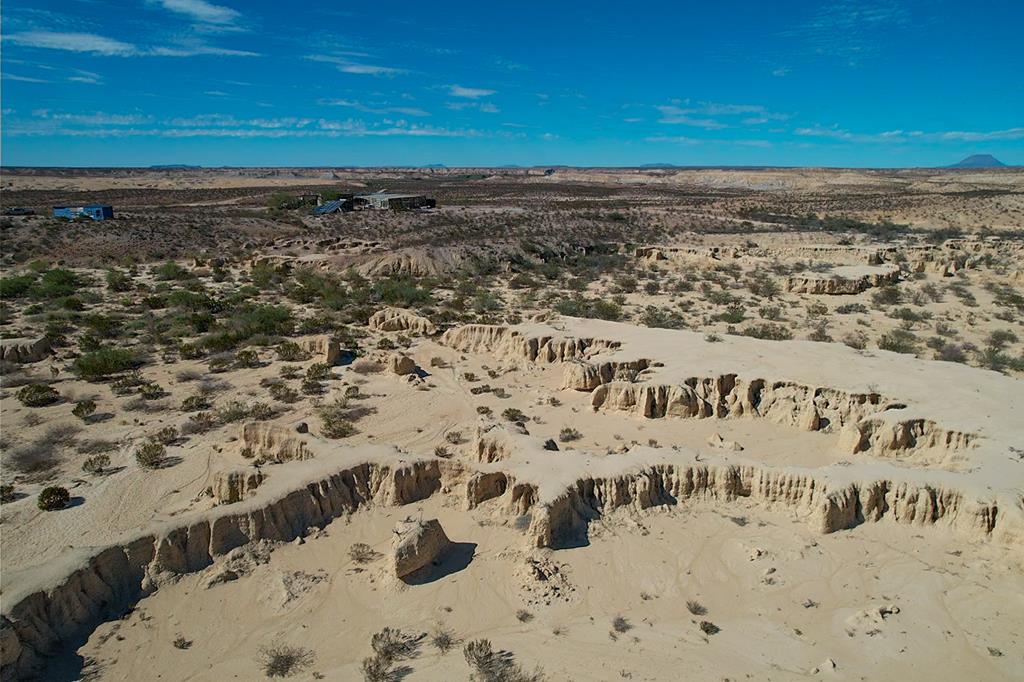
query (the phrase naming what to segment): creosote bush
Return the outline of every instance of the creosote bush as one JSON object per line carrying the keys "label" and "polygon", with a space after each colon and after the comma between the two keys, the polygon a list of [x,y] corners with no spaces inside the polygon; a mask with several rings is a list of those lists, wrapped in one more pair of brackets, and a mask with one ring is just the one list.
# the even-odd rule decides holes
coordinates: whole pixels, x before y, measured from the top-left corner
{"label": "creosote bush", "polygon": [[118,373],[126,371],[134,367],[137,362],[135,355],[127,349],[104,347],[93,351],[85,353],[77,358],[74,363],[74,368],[81,378],[88,381],[102,379]]}
{"label": "creosote bush", "polygon": [[166,447],[161,443],[154,441],[148,441],[140,446],[136,451],[135,455],[136,459],[140,466],[151,469],[156,468],[163,462],[166,452]]}
{"label": "creosote bush", "polygon": [[87,458],[83,463],[82,468],[84,472],[94,475],[102,475],[110,465],[110,457],[104,454],[99,454]]}
{"label": "creosote bush", "polygon": [[84,421],[88,420],[91,415],[95,413],[97,406],[94,400],[88,399],[77,402],[72,412],[73,415]]}
{"label": "creosote bush", "polygon": [[49,405],[58,402],[61,397],[58,391],[50,386],[43,384],[30,384],[21,388],[16,394],[19,402],[28,407],[40,407]]}
{"label": "creosote bush", "polygon": [[40,510],[47,511],[52,511],[62,509],[67,505],[70,500],[70,495],[67,489],[59,486],[51,486],[43,489],[40,493],[37,499],[37,505]]}

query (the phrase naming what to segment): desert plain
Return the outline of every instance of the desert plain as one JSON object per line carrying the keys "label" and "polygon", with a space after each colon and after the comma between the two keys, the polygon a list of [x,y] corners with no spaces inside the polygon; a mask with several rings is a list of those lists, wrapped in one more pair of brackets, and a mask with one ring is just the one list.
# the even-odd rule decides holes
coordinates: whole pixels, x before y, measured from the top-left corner
{"label": "desert plain", "polygon": [[[4,680],[247,680],[270,678],[349,680],[1018,680],[1024,676],[1024,179],[1021,170],[683,169],[552,168],[4,169],[2,205],[36,212],[2,218],[0,602],[0,669]],[[295,197],[382,190],[428,195],[438,206],[414,211],[367,210],[316,216]],[[69,221],[49,217],[53,204],[113,204],[115,219]]]}

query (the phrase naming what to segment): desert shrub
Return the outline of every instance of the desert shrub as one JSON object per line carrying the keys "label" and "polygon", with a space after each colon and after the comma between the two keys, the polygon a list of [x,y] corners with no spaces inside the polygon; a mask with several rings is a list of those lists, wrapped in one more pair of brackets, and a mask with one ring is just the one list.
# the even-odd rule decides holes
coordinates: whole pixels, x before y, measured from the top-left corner
{"label": "desert shrub", "polygon": [[90,399],[86,399],[84,400],[78,401],[72,411],[73,415],[84,421],[86,421],[91,415],[95,413],[97,406],[95,401]]}
{"label": "desert shrub", "polygon": [[312,363],[306,371],[306,378],[316,381],[327,381],[333,378],[333,374],[329,365],[325,363]]}
{"label": "desert shrub", "polygon": [[134,283],[130,275],[114,268],[107,270],[105,278],[108,289],[114,292],[127,292],[134,290]]}
{"label": "desert shrub", "polygon": [[915,354],[918,344],[917,337],[912,333],[903,329],[895,329],[882,336],[879,340],[878,345],[879,349],[908,354]]}
{"label": "desert shrub", "polygon": [[0,487],[0,503],[6,503],[14,501],[18,498],[14,485],[10,484],[2,484]]}
{"label": "desert shrub", "polygon": [[746,319],[745,311],[742,305],[735,304],[727,307],[726,311],[718,315],[718,319],[724,322],[732,324],[737,324]]}
{"label": "desert shrub", "polygon": [[528,419],[527,415],[517,408],[506,408],[502,413],[503,418],[512,422],[523,422]]}
{"label": "desert shrub", "polygon": [[395,628],[386,627],[371,636],[371,647],[378,658],[384,661],[391,662],[411,657],[417,653],[418,645],[418,639]]}
{"label": "desert shrub", "polygon": [[699,626],[701,630],[705,635],[710,636],[714,635],[720,632],[720,628],[713,623],[709,621],[701,621],[700,626]]}
{"label": "desert shrub", "polygon": [[446,433],[445,438],[448,443],[455,445],[459,444],[463,442],[463,435],[461,431],[450,431]]}
{"label": "desert shrub", "polygon": [[179,437],[179,433],[177,428],[173,426],[166,426],[149,436],[150,440],[165,445],[169,445],[176,441]]}
{"label": "desert shrub", "polygon": [[559,433],[559,442],[571,442],[582,438],[582,434],[574,428],[570,427],[563,427]]}
{"label": "desert shrub", "polygon": [[33,286],[36,281],[36,276],[29,274],[16,276],[7,276],[0,279],[0,298],[7,300],[24,297],[28,295]]}
{"label": "desert shrub", "polygon": [[772,300],[779,292],[779,285],[769,276],[762,273],[757,273],[748,279],[746,284],[749,291],[756,296]]}
{"label": "desert shrub", "polygon": [[248,349],[237,351],[234,356],[234,366],[240,368],[255,368],[260,366],[259,355],[253,350]]}
{"label": "desert shrub", "polygon": [[655,328],[680,329],[685,326],[685,322],[681,316],[677,313],[661,307],[651,306],[646,306],[640,316],[639,321],[645,326]]}
{"label": "desert shrub", "polygon": [[516,617],[519,622],[525,623],[533,620],[534,616],[531,612],[525,609],[519,609],[516,613]]}
{"label": "desert shrub", "polygon": [[617,633],[622,634],[628,631],[633,627],[626,618],[617,615],[612,622],[612,628]]}
{"label": "desert shrub", "polygon": [[157,400],[167,395],[167,393],[157,382],[144,382],[139,388],[140,396],[145,400]]}
{"label": "desert shrub", "polygon": [[454,633],[450,630],[440,625],[438,625],[431,634],[430,639],[431,644],[441,653],[445,654],[453,648],[458,643]]}
{"label": "desert shrub", "polygon": [[309,377],[304,377],[300,385],[300,389],[304,395],[316,395],[324,392],[324,389],[320,381],[318,381]]}
{"label": "desert shrub", "polygon": [[110,457],[104,454],[100,454],[89,457],[83,462],[82,469],[84,472],[95,475],[99,475],[103,473],[110,464]]}
{"label": "desert shrub", "polygon": [[744,335],[760,339],[775,340],[788,340],[793,337],[789,329],[779,324],[767,322],[748,326],[743,331]]}
{"label": "desert shrub", "polygon": [[967,357],[963,347],[957,344],[949,343],[943,343],[940,347],[936,349],[935,359],[948,362],[967,363]]}
{"label": "desert shrub", "polygon": [[83,354],[74,361],[74,368],[81,378],[88,381],[98,380],[133,368],[138,363],[135,355],[127,349],[105,347]]}
{"label": "desert shrub", "polygon": [[452,457],[453,453],[446,447],[442,445],[435,446],[434,453],[435,457],[444,459],[448,459]]}
{"label": "desert shrub", "polygon": [[249,407],[245,404],[239,401],[231,401],[216,410],[216,419],[222,423],[232,423],[249,417]]}
{"label": "desert shrub", "polygon": [[694,615],[705,615],[707,612],[706,608],[701,604],[694,600],[688,600],[686,603],[686,607],[689,612]]}
{"label": "desert shrub", "polygon": [[364,682],[389,682],[392,678],[392,663],[384,660],[377,656],[363,658],[361,666]]}
{"label": "desert shrub", "polygon": [[151,469],[156,468],[162,463],[166,454],[166,448],[163,444],[153,441],[148,441],[140,446],[135,453],[136,460],[140,466]]}
{"label": "desert shrub", "polygon": [[185,650],[189,649],[192,645],[193,641],[186,639],[184,636],[180,635],[173,640],[172,645],[177,649],[181,650]]}
{"label": "desert shrub", "polygon": [[365,543],[355,543],[350,546],[348,554],[350,559],[355,563],[360,564],[365,564],[373,561],[380,557],[380,554],[374,550],[371,546]]}
{"label": "desert shrub", "polygon": [[205,411],[200,411],[190,416],[189,421],[183,426],[183,433],[206,433],[217,426],[217,419],[212,413]]}
{"label": "desert shrub", "polygon": [[901,295],[899,290],[894,286],[886,286],[880,288],[870,296],[875,304],[880,306],[898,304],[901,300]]}
{"label": "desert shrub", "polygon": [[280,360],[288,362],[296,362],[305,360],[309,358],[309,354],[300,347],[297,343],[290,341],[282,341],[276,348],[277,355]]}
{"label": "desert shrub", "polygon": [[59,401],[61,397],[58,391],[50,386],[45,384],[29,384],[21,388],[16,394],[17,400],[27,407],[40,407],[50,405]]}
{"label": "desert shrub", "polygon": [[299,401],[299,395],[296,390],[284,384],[271,384],[268,388],[268,392],[274,400],[286,403],[293,403]]}
{"label": "desert shrub", "polygon": [[208,399],[205,395],[194,395],[185,398],[182,402],[181,409],[184,412],[195,412],[208,409],[211,405]]}
{"label": "desert shrub", "polygon": [[865,314],[869,312],[867,307],[861,303],[851,303],[839,305],[835,309],[836,314]]}
{"label": "desert shrub", "polygon": [[287,677],[299,673],[312,665],[315,660],[314,652],[304,648],[285,645],[274,645],[276,646],[262,648],[259,653],[259,663],[266,677]]}
{"label": "desert shrub", "polygon": [[382,372],[384,368],[382,364],[368,359],[360,359],[352,363],[351,370],[357,374],[374,374]]}
{"label": "desert shrub", "polygon": [[267,403],[259,402],[254,402],[249,408],[249,418],[258,421],[265,421],[273,418],[276,413],[273,407]]}
{"label": "desert shrub", "polygon": [[858,350],[862,350],[866,348],[868,339],[866,334],[861,331],[855,331],[844,335],[842,341],[845,345]]}
{"label": "desert shrub", "polygon": [[348,416],[349,412],[347,401],[343,398],[337,398],[331,403],[322,405],[317,408],[317,414],[322,424],[321,434],[325,437],[331,439],[339,439],[348,437],[354,434],[356,430]]}
{"label": "desert shrub", "polygon": [[1017,343],[1018,339],[1017,335],[1013,332],[1009,330],[995,330],[989,334],[986,340],[987,346],[997,350],[1001,350],[1011,343]]}
{"label": "desert shrub", "polygon": [[70,495],[67,489],[59,486],[50,486],[43,489],[40,493],[37,499],[37,506],[40,510],[47,511],[59,510],[65,508],[70,500]]}
{"label": "desert shrub", "polygon": [[173,261],[168,261],[160,265],[153,267],[151,271],[154,277],[158,280],[183,280],[191,277],[191,273],[185,268]]}
{"label": "desert shrub", "polygon": [[31,295],[36,298],[53,299],[71,297],[86,283],[84,279],[71,270],[60,268],[55,268],[45,272],[39,280],[32,288]]}

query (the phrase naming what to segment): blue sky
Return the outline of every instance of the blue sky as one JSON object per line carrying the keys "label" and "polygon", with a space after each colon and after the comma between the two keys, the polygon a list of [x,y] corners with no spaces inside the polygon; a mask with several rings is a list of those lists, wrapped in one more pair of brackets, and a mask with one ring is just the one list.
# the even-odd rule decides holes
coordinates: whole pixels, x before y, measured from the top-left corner
{"label": "blue sky", "polygon": [[1007,163],[1024,165],[1024,3],[1007,0],[845,0],[829,2],[520,2],[267,2],[256,0],[6,0],[3,4],[2,85],[3,165],[424,165],[634,165],[648,163],[715,165],[929,166],[950,164],[970,153],[991,153]]}

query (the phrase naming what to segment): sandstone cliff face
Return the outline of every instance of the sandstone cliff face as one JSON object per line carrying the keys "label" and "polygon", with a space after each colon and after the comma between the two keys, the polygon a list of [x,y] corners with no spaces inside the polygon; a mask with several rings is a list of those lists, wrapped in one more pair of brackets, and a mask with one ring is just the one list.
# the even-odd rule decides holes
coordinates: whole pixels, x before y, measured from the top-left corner
{"label": "sandstone cliff face", "polygon": [[579,541],[590,521],[619,508],[627,507],[638,511],[656,506],[681,505],[699,501],[727,502],[744,497],[770,508],[787,507],[817,531],[828,533],[850,528],[865,522],[888,520],[905,524],[947,526],[979,540],[995,536],[998,541],[1019,544],[1024,536],[1024,529],[1018,516],[1000,516],[997,502],[971,501],[957,491],[923,483],[882,480],[833,486],[810,475],[757,466],[670,465],[663,464],[609,478],[582,478],[552,502],[525,510],[532,515],[530,534],[537,547],[563,547]]}
{"label": "sandstone cliff face", "polygon": [[49,340],[44,336],[36,339],[22,338],[0,339],[0,361],[4,361],[16,363],[33,363],[44,359],[50,355],[51,347]]}
{"label": "sandstone cliff face", "polygon": [[474,324],[448,330],[441,337],[442,344],[464,352],[490,353],[500,357],[520,358],[540,364],[558,363],[576,359],[584,359],[593,354],[619,347],[619,343],[600,339],[559,336],[524,336],[518,331],[501,325],[482,325]]}
{"label": "sandstone cliff face", "polygon": [[431,336],[437,332],[437,328],[430,320],[406,309],[389,307],[379,310],[368,319],[368,328],[380,331],[391,332],[407,331]]}
{"label": "sandstone cliff face", "polygon": [[252,456],[261,458],[265,460],[278,462],[309,459],[314,455],[307,447],[305,441],[298,437],[297,432],[289,430],[283,427],[262,422],[250,422],[242,426],[240,443],[243,450],[247,449]]}
{"label": "sandstone cliff face", "polygon": [[99,623],[122,615],[135,601],[155,590],[167,576],[201,570],[232,549],[260,540],[287,542],[367,504],[401,505],[424,499],[441,489],[442,463],[438,460],[425,460],[391,466],[369,463],[348,467],[261,502],[256,498],[175,522],[90,555],[83,551],[67,575],[36,575],[37,589],[24,586],[16,593],[5,593],[3,619],[0,623],[0,672],[4,680],[29,678],[44,668],[47,656],[60,646],[78,646]]}
{"label": "sandstone cliff face", "polygon": [[210,496],[214,499],[217,504],[233,504],[252,495],[264,480],[265,474],[257,468],[252,468],[221,471],[214,475],[209,491]]}

